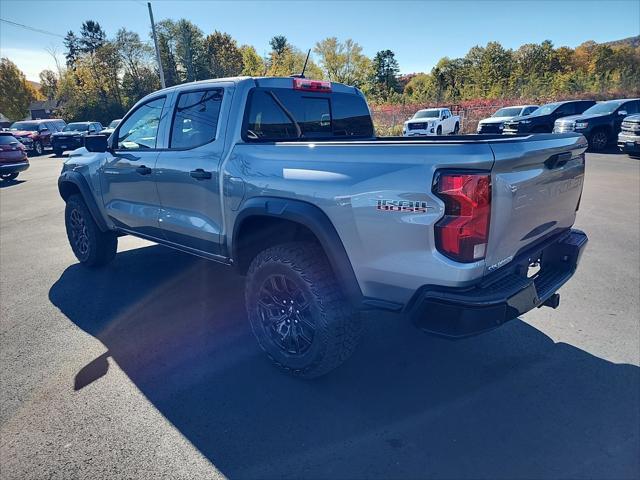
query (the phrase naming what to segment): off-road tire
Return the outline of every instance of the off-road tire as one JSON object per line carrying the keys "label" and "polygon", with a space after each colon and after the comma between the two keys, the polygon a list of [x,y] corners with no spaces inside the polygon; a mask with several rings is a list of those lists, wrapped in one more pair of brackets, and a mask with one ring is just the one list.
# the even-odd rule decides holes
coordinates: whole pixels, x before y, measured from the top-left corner
{"label": "off-road tire", "polygon": [[442,127],[440,126],[438,126],[436,132],[436,133],[438,136],[442,135]]}
{"label": "off-road tire", "polygon": [[[325,374],[342,364],[354,351],[362,336],[362,321],[360,315],[351,307],[341,290],[324,253],[320,246],[311,242],[291,242],[266,249],[257,255],[250,265],[246,280],[245,297],[247,312],[252,330],[261,348],[279,368],[295,376],[307,378],[314,378]],[[265,319],[265,302],[262,294],[266,285],[271,285],[272,278],[284,278],[291,283],[292,288],[297,287],[309,306],[304,310],[306,317],[305,326],[313,325],[313,336],[306,352],[288,353],[275,339],[279,333],[276,328],[269,328],[276,322],[271,323]],[[294,328],[302,328],[302,321]],[[282,296],[286,297],[286,292],[281,292]],[[296,319],[295,310],[292,314]]]}
{"label": "off-road tire", "polygon": [[63,154],[63,150],[53,148],[53,152],[56,157],[61,157]]}
{"label": "off-road tire", "polygon": [[65,225],[69,242],[76,257],[83,265],[93,268],[103,266],[113,260],[117,251],[117,233],[110,231],[104,232],[99,229],[83,199],[78,193],[67,198],[65,212]]}
{"label": "off-road tire", "polygon": [[589,135],[588,139],[589,145],[589,150],[594,152],[598,152],[603,150],[606,148],[610,141],[609,137],[605,129],[600,129],[595,131]]}
{"label": "off-road tire", "polygon": [[13,173],[4,174],[0,175],[0,178],[4,181],[12,181],[16,179],[18,177],[19,173],[17,172],[11,172]]}

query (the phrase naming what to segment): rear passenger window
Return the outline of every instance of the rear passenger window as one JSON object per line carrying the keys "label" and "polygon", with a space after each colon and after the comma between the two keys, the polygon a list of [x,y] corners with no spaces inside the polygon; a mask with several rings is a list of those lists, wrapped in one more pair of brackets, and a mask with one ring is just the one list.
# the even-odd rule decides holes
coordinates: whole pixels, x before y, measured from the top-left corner
{"label": "rear passenger window", "polygon": [[173,119],[169,148],[184,149],[192,148],[212,142],[216,137],[218,121],[223,95],[223,89],[217,89],[187,92],[179,95]]}
{"label": "rear passenger window", "polygon": [[245,120],[244,139],[249,140],[273,140],[327,138],[347,136],[373,137],[373,127],[368,109],[363,98],[351,94],[302,92],[285,88],[267,89],[258,88],[253,90],[250,98]]}
{"label": "rear passenger window", "polygon": [[250,102],[246,130],[245,129],[247,139],[251,140],[266,139],[276,140],[289,139],[294,139],[298,137],[297,130],[291,118],[287,115],[282,107],[276,101],[276,99],[269,91],[256,89],[250,97]]}

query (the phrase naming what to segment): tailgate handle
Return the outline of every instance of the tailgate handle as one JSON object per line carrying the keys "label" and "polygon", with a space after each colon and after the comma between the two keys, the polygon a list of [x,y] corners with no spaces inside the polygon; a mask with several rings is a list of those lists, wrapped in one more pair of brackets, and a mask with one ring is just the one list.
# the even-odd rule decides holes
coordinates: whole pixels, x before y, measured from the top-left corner
{"label": "tailgate handle", "polygon": [[552,169],[560,167],[566,164],[572,157],[572,152],[565,152],[563,153],[555,154],[549,157],[544,163],[547,168]]}

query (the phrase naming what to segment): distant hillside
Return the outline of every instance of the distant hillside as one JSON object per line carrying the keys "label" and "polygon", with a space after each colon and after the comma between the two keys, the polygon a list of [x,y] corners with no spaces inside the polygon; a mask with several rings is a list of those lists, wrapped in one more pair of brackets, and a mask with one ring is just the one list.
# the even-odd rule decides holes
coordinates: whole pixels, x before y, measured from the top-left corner
{"label": "distant hillside", "polygon": [[41,84],[37,82],[29,80],[27,80],[35,90],[39,91],[41,88]]}
{"label": "distant hillside", "polygon": [[640,35],[635,36],[622,39],[603,43],[604,45],[613,46],[619,46],[628,45],[635,48],[640,46]]}

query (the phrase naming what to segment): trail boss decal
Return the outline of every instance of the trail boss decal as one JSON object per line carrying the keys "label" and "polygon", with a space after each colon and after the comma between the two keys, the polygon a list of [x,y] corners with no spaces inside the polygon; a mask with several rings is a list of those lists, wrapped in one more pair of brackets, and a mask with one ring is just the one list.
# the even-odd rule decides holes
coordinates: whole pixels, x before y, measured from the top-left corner
{"label": "trail boss decal", "polygon": [[421,201],[395,200],[377,200],[377,204],[376,209],[378,210],[390,212],[401,212],[422,213],[426,213],[428,208],[427,202]]}

